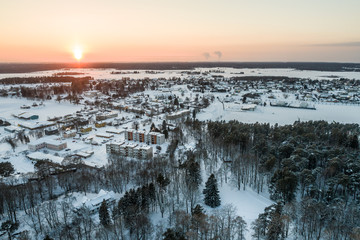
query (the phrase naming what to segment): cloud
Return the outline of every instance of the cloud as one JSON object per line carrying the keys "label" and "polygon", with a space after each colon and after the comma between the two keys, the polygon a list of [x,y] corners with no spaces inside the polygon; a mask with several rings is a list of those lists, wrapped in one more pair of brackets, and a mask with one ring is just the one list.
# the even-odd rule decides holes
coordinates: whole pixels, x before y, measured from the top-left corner
{"label": "cloud", "polygon": [[222,56],[222,52],[220,51],[215,51],[214,53],[218,58],[220,60]]}
{"label": "cloud", "polygon": [[329,43],[315,44],[311,44],[307,46],[329,47],[360,47],[360,42],[339,42],[337,43]]}
{"label": "cloud", "polygon": [[207,61],[210,57],[210,53],[206,52],[202,54],[203,56],[203,58],[204,56]]}

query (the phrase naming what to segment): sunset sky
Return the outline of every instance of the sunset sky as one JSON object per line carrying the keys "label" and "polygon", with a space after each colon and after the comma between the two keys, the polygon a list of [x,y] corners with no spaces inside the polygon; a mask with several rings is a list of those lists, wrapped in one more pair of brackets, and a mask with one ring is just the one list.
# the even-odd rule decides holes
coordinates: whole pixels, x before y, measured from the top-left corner
{"label": "sunset sky", "polygon": [[0,5],[0,62],[65,62],[76,61],[74,57],[74,49],[79,49],[83,52],[81,61],[88,62],[189,61],[315,61],[360,62],[360,0],[303,0],[299,1],[287,0],[166,0],[64,0],[60,1],[38,0],[1,0]]}

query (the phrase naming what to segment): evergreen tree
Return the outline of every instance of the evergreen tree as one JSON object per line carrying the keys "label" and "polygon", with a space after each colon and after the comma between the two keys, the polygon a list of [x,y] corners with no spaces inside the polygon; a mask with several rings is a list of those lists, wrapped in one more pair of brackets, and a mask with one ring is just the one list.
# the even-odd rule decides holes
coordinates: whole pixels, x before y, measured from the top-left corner
{"label": "evergreen tree", "polygon": [[203,193],[205,196],[204,200],[205,204],[213,208],[220,206],[221,202],[220,199],[219,192],[217,184],[217,181],[214,175],[215,174],[211,174],[207,181],[205,185],[205,190],[204,188]]}
{"label": "evergreen tree", "polygon": [[150,202],[153,203],[154,203],[156,199],[155,186],[153,183],[150,183],[148,186],[148,197]]}
{"label": "evergreen tree", "polygon": [[163,120],[162,125],[162,131],[165,131],[167,128],[167,124],[165,120]]}
{"label": "evergreen tree", "polygon": [[1,231],[5,231],[8,235],[8,239],[10,240],[14,239],[12,237],[12,233],[16,230],[18,229],[19,225],[19,223],[17,222],[13,222],[9,220],[7,221],[6,221],[1,224],[1,228],[0,229]]}
{"label": "evergreen tree", "polygon": [[283,230],[284,226],[282,215],[282,207],[281,203],[277,203],[279,204],[273,205],[274,207],[270,213],[270,219],[271,219],[267,227],[267,239],[270,240],[275,240],[280,238],[280,236],[282,240],[284,238],[284,234]]}
{"label": "evergreen tree", "polygon": [[49,235],[46,235],[44,239],[45,240],[54,240],[50,237],[49,236]]}
{"label": "evergreen tree", "polygon": [[163,132],[164,136],[165,134],[165,139],[168,139],[169,135],[168,131],[166,128]]}
{"label": "evergreen tree", "polygon": [[349,146],[351,148],[355,149],[359,149],[359,143],[358,136],[356,135],[354,135],[350,137]]}
{"label": "evergreen tree", "polygon": [[192,114],[193,119],[197,118],[196,117],[196,110],[194,108]]}
{"label": "evergreen tree", "polygon": [[198,204],[192,209],[191,214],[192,212],[192,216],[201,215],[205,214],[204,213],[203,208],[201,205]]}
{"label": "evergreen tree", "polygon": [[184,166],[186,171],[186,182],[189,188],[196,189],[198,188],[202,181],[201,176],[200,167],[199,163],[195,162],[192,158],[190,161],[185,162]]}
{"label": "evergreen tree", "polygon": [[15,172],[15,170],[13,166],[10,162],[4,162],[0,163],[0,176],[8,177],[9,176],[13,173]]}
{"label": "evergreen tree", "polygon": [[102,203],[99,209],[99,216],[100,222],[103,226],[108,227],[111,223],[110,215],[108,209],[107,204],[105,200],[105,198],[102,202]]}
{"label": "evergreen tree", "polygon": [[174,231],[173,229],[168,228],[166,232],[163,233],[163,238],[164,236],[163,240],[186,240],[186,239],[183,233],[178,231]]}
{"label": "evergreen tree", "polygon": [[165,188],[170,182],[169,178],[165,177],[160,173],[157,178],[156,180],[159,185],[161,189],[165,189]]}
{"label": "evergreen tree", "polygon": [[297,177],[294,173],[287,168],[283,168],[285,169],[280,169],[276,170],[276,171],[271,179],[270,186],[269,190],[270,190],[272,199],[276,199],[282,198],[282,200],[286,202],[290,202],[295,198],[295,194],[297,187],[298,182]]}

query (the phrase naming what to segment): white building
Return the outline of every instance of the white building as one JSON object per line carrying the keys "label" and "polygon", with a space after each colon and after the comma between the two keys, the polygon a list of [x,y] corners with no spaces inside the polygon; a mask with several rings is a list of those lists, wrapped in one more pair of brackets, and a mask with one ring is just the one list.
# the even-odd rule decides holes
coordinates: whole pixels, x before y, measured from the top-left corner
{"label": "white building", "polygon": [[121,142],[117,143],[110,143],[106,145],[106,149],[107,153],[118,154],[121,156],[134,158],[141,159],[147,159],[152,158],[153,154],[153,149],[151,146],[145,145],[139,145],[135,143],[130,143]]}
{"label": "white building", "polygon": [[147,134],[147,143],[150,144],[159,144],[159,145],[164,143],[165,141],[165,135],[161,133],[157,132],[149,132],[151,133]]}
{"label": "white building", "polygon": [[190,110],[182,110],[168,115],[165,117],[169,120],[174,120],[183,118],[190,115]]}
{"label": "white building", "polygon": [[109,192],[104,190],[100,190],[96,197],[90,198],[88,196],[84,196],[82,200],[83,201],[78,201],[74,203],[75,210],[73,211],[77,212],[83,207],[87,208],[88,209],[93,213],[97,212],[103,200],[105,200],[108,205],[111,205],[115,203],[116,201],[115,193],[112,191]]}
{"label": "white building", "polygon": [[29,143],[28,144],[28,149],[32,151],[36,151],[43,148],[47,148],[53,150],[59,151],[64,149],[67,147],[67,143],[63,141],[59,140],[52,139],[46,138],[42,138],[38,139]]}

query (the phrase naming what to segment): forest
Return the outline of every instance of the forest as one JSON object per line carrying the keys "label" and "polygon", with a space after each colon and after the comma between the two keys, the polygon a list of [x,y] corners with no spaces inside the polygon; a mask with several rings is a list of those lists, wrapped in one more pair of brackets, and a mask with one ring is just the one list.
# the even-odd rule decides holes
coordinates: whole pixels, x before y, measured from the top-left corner
{"label": "forest", "polygon": [[[12,240],[13,233],[25,226],[28,230],[17,233],[17,239],[95,239],[133,239],[244,239],[245,232],[250,231],[253,239],[285,239],[292,236],[301,239],[360,239],[360,229],[358,225],[360,219],[359,199],[360,185],[359,125],[355,124],[344,124],[322,121],[296,122],[291,125],[247,124],[236,121],[215,121],[201,122],[195,119],[189,118],[169,132],[169,146],[165,155],[142,161],[124,158],[115,154],[108,154],[108,164],[102,168],[91,167],[82,163],[80,159],[70,158],[62,165],[40,160],[35,164],[36,176],[23,182],[11,181],[0,182],[0,216],[1,230]],[[233,205],[222,205],[218,188],[224,183],[233,184],[240,192],[250,188],[260,193],[268,191],[274,204],[266,208],[250,226],[240,216],[236,216]],[[121,196],[113,204],[103,201],[98,211],[94,213],[84,207],[76,210],[72,204],[74,193],[98,193],[101,189],[113,191]],[[152,217],[155,213],[168,224],[154,224]],[[185,149],[181,146],[190,142],[195,142],[194,149]],[[204,210],[205,205],[215,211]]]}
{"label": "forest", "polygon": [[26,84],[47,83],[56,83],[71,82],[69,83],[78,82],[85,82],[87,83],[93,78],[88,76],[83,77],[79,77],[65,76],[54,75],[54,76],[34,77],[14,77],[4,78],[0,79],[0,84],[9,85],[22,84]]}
{"label": "forest", "polygon": [[[8,91],[15,92],[17,97],[23,97],[28,99],[47,100],[53,99],[54,95],[56,96],[55,100],[59,102],[62,100],[68,100],[76,104],[80,104],[80,99],[84,99],[81,95],[84,91],[91,90],[96,90],[114,99],[127,97],[129,94],[143,91],[149,87],[149,80],[137,80],[131,81],[125,78],[120,80],[113,81],[99,80],[90,80],[91,78],[87,77],[81,78],[77,78],[65,76],[58,76],[54,77],[46,77],[42,78],[38,77],[30,78],[16,78],[2,79],[8,84],[12,84],[12,82],[19,82],[28,84],[30,85],[16,86],[12,86],[8,89],[0,89],[0,96],[8,96]],[[33,82],[40,83],[46,83],[35,87],[29,84]]]}

